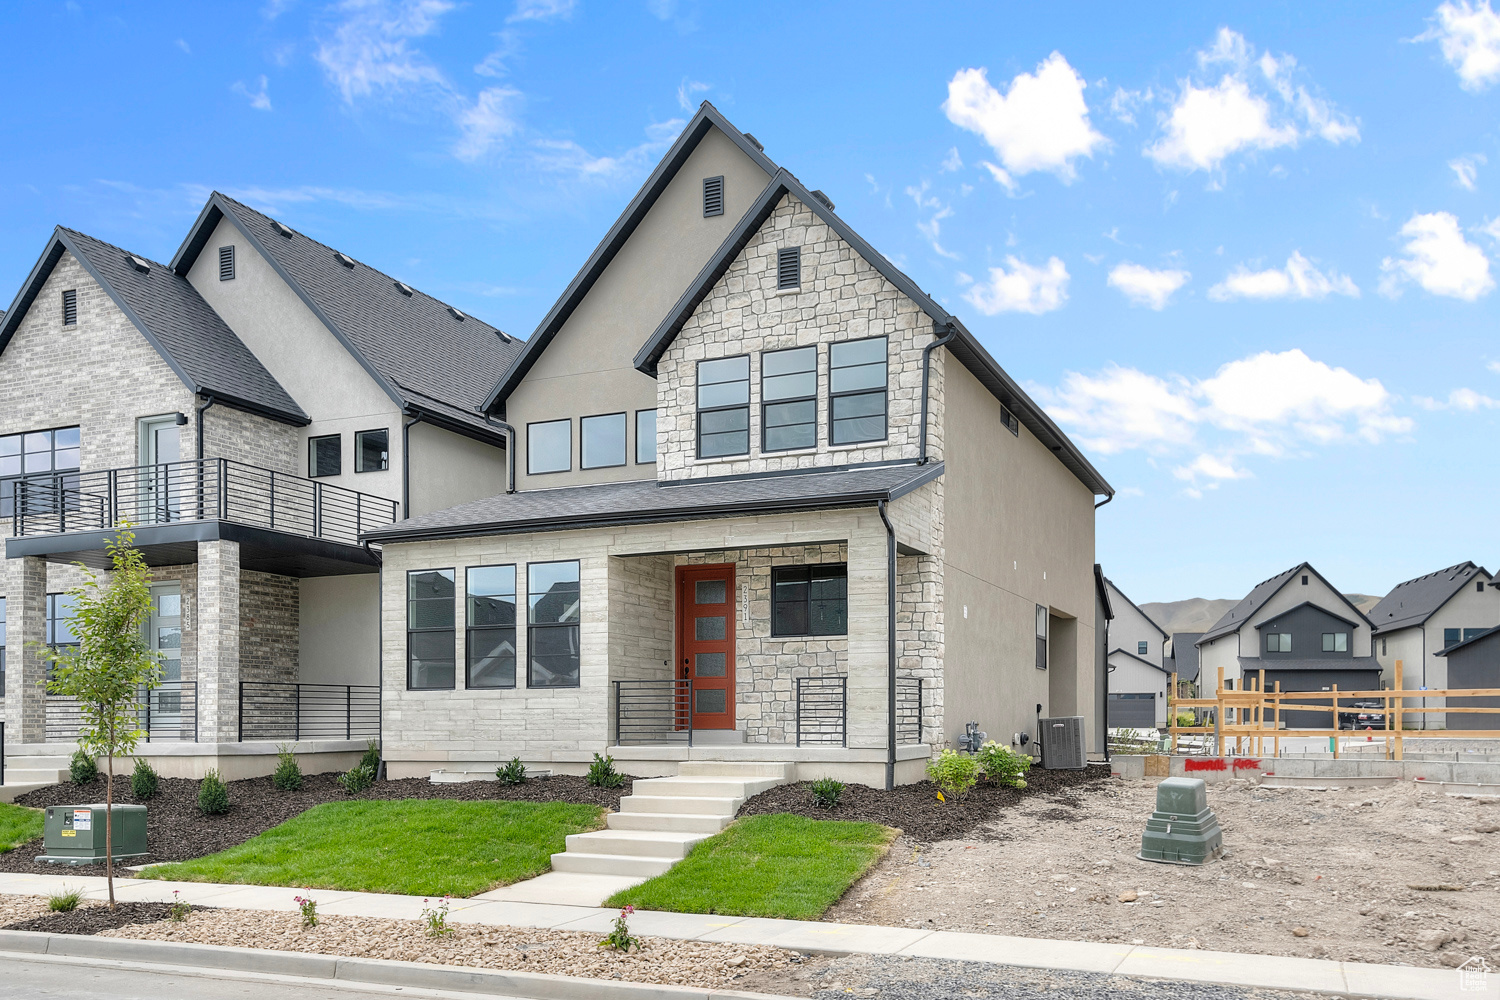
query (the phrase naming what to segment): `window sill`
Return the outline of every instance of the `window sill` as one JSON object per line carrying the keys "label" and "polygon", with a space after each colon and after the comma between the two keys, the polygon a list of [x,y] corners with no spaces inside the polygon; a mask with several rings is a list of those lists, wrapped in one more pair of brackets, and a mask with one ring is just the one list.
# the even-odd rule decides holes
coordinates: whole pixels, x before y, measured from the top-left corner
{"label": "window sill", "polygon": [[828,451],[846,451],[873,448],[877,448],[889,446],[891,442],[889,438],[879,440],[838,445],[829,445]]}
{"label": "window sill", "polygon": [[800,294],[805,290],[800,286],[796,288],[778,289],[773,293],[775,297],[788,296],[792,296]]}

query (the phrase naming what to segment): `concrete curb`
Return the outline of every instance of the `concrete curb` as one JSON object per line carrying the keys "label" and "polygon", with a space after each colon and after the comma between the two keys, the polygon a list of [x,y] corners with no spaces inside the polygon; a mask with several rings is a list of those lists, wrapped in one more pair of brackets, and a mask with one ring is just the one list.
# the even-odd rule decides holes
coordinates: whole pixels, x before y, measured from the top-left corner
{"label": "concrete curb", "polygon": [[787,1000],[775,995],[724,990],[603,980],[505,970],[495,970],[199,944],[4,930],[0,930],[0,954],[27,955],[100,960],[146,966],[181,968],[335,981],[344,983],[470,993],[535,1000],[736,1000]]}

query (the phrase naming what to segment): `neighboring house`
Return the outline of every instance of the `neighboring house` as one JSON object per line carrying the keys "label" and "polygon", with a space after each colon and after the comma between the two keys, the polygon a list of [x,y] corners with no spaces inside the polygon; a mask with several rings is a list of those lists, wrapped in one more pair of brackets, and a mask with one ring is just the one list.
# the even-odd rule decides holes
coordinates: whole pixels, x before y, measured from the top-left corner
{"label": "neighboring house", "polygon": [[[1449,683],[1449,661],[1442,656],[1444,650],[1473,638],[1500,623],[1500,593],[1486,569],[1472,562],[1465,562],[1401,583],[1394,588],[1369,612],[1374,627],[1375,653],[1380,665],[1385,686],[1395,686],[1395,662],[1402,661],[1402,685],[1409,690],[1475,686]],[[1445,724],[1441,713],[1424,713],[1406,717],[1418,728],[1442,728]]]}
{"label": "neighboring house", "polygon": [[[1374,690],[1379,688],[1380,668],[1371,650],[1372,625],[1367,617],[1306,562],[1259,584],[1195,642],[1200,654],[1200,685],[1205,697],[1215,697],[1220,670],[1226,683],[1239,690],[1253,677],[1264,677],[1265,690],[1272,691],[1279,682],[1282,691],[1328,691],[1335,685],[1343,690]],[[1326,728],[1334,723],[1332,712],[1288,711],[1284,720],[1287,728]]]}
{"label": "neighboring house", "polygon": [[1163,664],[1164,645],[1169,639],[1168,634],[1133,602],[1109,578],[1104,581],[1114,615],[1109,628],[1108,676],[1108,718],[1110,728],[1157,728],[1166,726],[1169,673]]}
{"label": "neighboring house", "polygon": [[[325,738],[334,750],[378,733],[379,554],[359,542],[363,530],[504,490],[506,437],[478,409],[521,347],[507,335],[223,195],[213,194],[171,264],[161,264],[69,229],[57,228],[0,324],[0,533],[6,536],[0,588],[8,649],[4,711],[10,748],[73,738],[69,706],[41,689],[44,666],[31,644],[70,642],[68,588],[81,580],[73,561],[105,566],[104,542],[119,521],[130,521],[153,575],[150,643],[165,659],[167,683],[152,698],[151,741],[199,742],[199,757],[242,739]],[[230,756],[235,772],[252,765]]]}
{"label": "neighboring house", "polygon": [[[1500,688],[1500,628],[1491,628],[1438,651],[1436,656],[1446,663],[1448,686],[1453,689]],[[1464,713],[1455,710],[1463,707],[1500,709],[1500,697],[1455,698],[1448,700],[1446,718],[1447,728],[1458,730],[1500,730],[1500,712]]]}
{"label": "neighboring house", "polygon": [[1173,673],[1177,675],[1179,688],[1178,695],[1185,698],[1197,697],[1194,693],[1199,690],[1200,657],[1197,643],[1204,633],[1198,632],[1178,632],[1172,634],[1168,644],[1168,651],[1164,664],[1169,674]]}
{"label": "neighboring house", "polygon": [[955,741],[969,721],[1000,738],[1036,728],[1038,715],[1084,716],[1090,749],[1099,749],[1093,507],[1112,487],[960,322],[850,228],[828,200],[768,159],[759,143],[704,104],[533,334],[483,407],[515,428],[518,469],[511,491],[364,533],[383,547],[383,737],[389,773],[416,776],[437,767],[481,771],[515,755],[531,766],[579,772],[596,752],[611,752],[633,774],[672,773],[688,758],[797,762],[805,778],[829,774],[873,784],[919,780],[932,743]]}

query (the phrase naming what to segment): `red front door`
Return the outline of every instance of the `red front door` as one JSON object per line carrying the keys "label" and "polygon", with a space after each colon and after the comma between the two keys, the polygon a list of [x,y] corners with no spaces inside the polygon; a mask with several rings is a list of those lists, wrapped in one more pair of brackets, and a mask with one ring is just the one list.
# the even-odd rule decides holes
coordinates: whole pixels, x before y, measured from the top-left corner
{"label": "red front door", "polygon": [[733,564],[679,567],[677,571],[678,678],[692,680],[692,724],[694,729],[734,729],[735,582]]}

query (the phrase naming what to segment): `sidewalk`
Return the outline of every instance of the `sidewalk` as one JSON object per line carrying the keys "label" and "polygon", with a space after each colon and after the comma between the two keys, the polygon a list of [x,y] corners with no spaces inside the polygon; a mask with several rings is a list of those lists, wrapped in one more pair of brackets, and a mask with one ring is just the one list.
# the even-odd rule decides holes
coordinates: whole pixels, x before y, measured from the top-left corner
{"label": "sidewalk", "polygon": [[[638,934],[678,939],[767,945],[810,953],[895,955],[981,962],[1040,969],[1104,973],[1157,979],[1329,993],[1395,1000],[1500,1000],[1500,974],[1492,974],[1484,992],[1459,992],[1459,972],[1386,965],[1028,938],[867,925],[642,911],[632,917],[631,930]],[[450,921],[603,933],[616,915],[613,909],[477,897],[452,900]],[[294,912],[296,888],[116,879],[117,900],[170,901],[174,889],[186,903],[215,907]],[[314,890],[320,914],[419,919],[425,902],[421,897]],[[102,877],[0,873],[0,894],[50,895],[64,886],[85,888],[92,899],[105,897],[105,881]]]}

